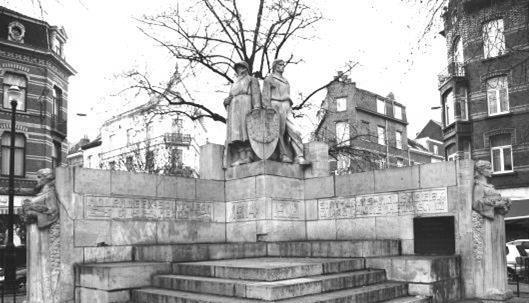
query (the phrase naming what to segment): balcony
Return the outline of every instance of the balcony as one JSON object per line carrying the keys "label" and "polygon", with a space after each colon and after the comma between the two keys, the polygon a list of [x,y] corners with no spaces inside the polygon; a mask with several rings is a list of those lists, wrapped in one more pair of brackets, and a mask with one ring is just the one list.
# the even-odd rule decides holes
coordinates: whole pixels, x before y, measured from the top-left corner
{"label": "balcony", "polygon": [[455,122],[448,126],[443,128],[443,137],[445,140],[455,135],[471,135],[472,131],[472,126],[470,122],[468,121],[455,121]]}
{"label": "balcony", "polygon": [[165,143],[172,144],[187,145],[191,144],[191,139],[192,141],[191,135],[187,134],[177,133],[165,133],[164,135],[164,139]]}
{"label": "balcony", "polygon": [[466,76],[465,67],[464,63],[452,62],[452,63],[448,65],[446,69],[440,74],[438,76],[439,83],[439,87],[441,87],[452,78],[465,78]]}

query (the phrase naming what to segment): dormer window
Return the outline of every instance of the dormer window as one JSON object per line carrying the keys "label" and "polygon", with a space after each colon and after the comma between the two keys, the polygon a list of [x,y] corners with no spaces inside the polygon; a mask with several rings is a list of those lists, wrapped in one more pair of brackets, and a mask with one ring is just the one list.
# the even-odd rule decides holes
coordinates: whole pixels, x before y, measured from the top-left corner
{"label": "dormer window", "polygon": [[63,44],[56,36],[53,38],[52,47],[53,51],[57,54],[62,57],[63,55]]}
{"label": "dormer window", "polygon": [[17,21],[12,21],[8,26],[8,40],[20,43],[24,43],[25,29],[24,25]]}

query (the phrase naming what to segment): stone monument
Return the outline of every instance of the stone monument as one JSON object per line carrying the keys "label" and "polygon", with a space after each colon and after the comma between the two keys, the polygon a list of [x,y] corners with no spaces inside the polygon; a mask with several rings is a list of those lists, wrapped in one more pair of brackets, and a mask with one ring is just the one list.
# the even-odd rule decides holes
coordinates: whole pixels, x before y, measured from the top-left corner
{"label": "stone monument", "polygon": [[507,270],[505,247],[505,228],[504,217],[510,209],[511,202],[509,199],[501,197],[499,193],[487,180],[491,175],[492,171],[490,162],[480,160],[475,163],[475,169],[472,208],[473,255],[474,259],[474,270],[476,285],[476,296],[490,302],[499,301],[503,301],[512,297],[512,293],[507,287]]}
{"label": "stone monument", "polygon": [[28,296],[29,302],[50,302],[48,303],[60,302],[60,280],[61,270],[60,266],[61,262],[60,253],[61,245],[59,215],[60,211],[59,206],[59,202],[56,195],[54,176],[50,168],[38,170],[37,175],[38,182],[36,188],[39,192],[32,201],[26,200],[23,206],[23,214],[28,224],[27,228],[28,276]]}

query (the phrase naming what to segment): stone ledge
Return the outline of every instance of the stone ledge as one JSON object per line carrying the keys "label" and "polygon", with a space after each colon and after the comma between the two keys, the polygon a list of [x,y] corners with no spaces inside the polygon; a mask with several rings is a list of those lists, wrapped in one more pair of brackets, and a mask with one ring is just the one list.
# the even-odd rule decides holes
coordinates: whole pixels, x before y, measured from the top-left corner
{"label": "stone ledge", "polygon": [[227,168],[225,171],[225,179],[228,180],[238,179],[252,176],[263,175],[271,175],[303,179],[303,169],[301,165],[287,163],[283,163],[275,161],[267,160],[263,160],[234,167]]}
{"label": "stone ledge", "polygon": [[151,282],[151,278],[154,274],[169,273],[171,270],[171,264],[168,262],[119,262],[115,263],[104,263],[82,264],[76,265],[76,285],[81,287],[107,291],[128,289],[149,286]]}

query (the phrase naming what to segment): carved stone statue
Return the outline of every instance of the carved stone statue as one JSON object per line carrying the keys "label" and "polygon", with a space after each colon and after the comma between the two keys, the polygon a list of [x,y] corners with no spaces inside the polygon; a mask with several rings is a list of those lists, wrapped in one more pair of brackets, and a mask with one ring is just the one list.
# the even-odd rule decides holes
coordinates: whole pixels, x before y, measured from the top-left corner
{"label": "carved stone statue", "polygon": [[231,87],[229,95],[224,101],[224,105],[227,111],[227,130],[224,157],[224,167],[235,166],[252,162],[254,157],[250,144],[246,124],[246,116],[250,113],[252,109],[261,107],[261,97],[260,88],[258,80],[249,74],[249,68],[247,62],[240,62],[235,64],[234,68],[237,74],[237,78]]}
{"label": "carved stone statue", "polygon": [[474,181],[472,207],[472,242],[473,250],[476,292],[479,298],[492,301],[502,301],[506,300],[512,296],[512,292],[508,289],[507,279],[505,247],[505,229],[504,216],[510,210],[511,201],[507,198],[503,198],[497,190],[492,185],[487,182],[487,178],[491,177],[492,171],[490,162],[480,160],[475,163],[474,172]]}
{"label": "carved stone statue", "polygon": [[492,173],[491,165],[489,161],[478,160],[475,165],[475,173],[474,196],[472,206],[473,210],[477,212],[487,219],[493,220],[495,214],[505,215],[509,211],[511,204],[510,199],[501,197],[501,196],[497,190],[495,190],[494,186],[488,183],[487,178],[491,177]]}
{"label": "carved stone statue", "polygon": [[279,141],[278,147],[279,161],[289,163],[293,162],[297,164],[306,165],[310,163],[304,157],[303,150],[303,146],[299,130],[297,129],[292,112],[292,102],[290,96],[290,86],[288,81],[283,75],[285,64],[283,60],[278,59],[273,62],[272,71],[264,80],[262,94],[263,105],[266,107],[271,107],[276,110],[280,118]]}
{"label": "carved stone statue", "polygon": [[59,302],[60,298],[60,253],[61,245],[60,241],[59,206],[59,202],[56,194],[54,176],[50,168],[38,170],[37,175],[38,180],[37,185],[38,194],[32,201],[26,200],[23,206],[23,215],[28,223],[27,229],[28,269],[28,302],[48,302],[52,303]]}

